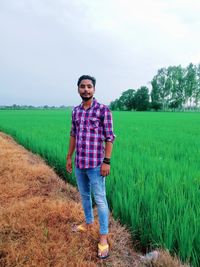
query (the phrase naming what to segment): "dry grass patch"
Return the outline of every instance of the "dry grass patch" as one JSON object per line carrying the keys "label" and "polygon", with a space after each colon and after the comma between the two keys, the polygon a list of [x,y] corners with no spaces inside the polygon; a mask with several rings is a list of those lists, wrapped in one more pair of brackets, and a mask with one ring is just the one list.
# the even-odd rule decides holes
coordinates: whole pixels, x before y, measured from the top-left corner
{"label": "dry grass patch", "polygon": [[167,254],[160,253],[160,259],[147,265],[140,262],[140,256],[133,250],[131,237],[129,232],[117,222],[110,218],[110,232],[109,239],[111,247],[111,257],[105,261],[101,261],[96,257],[97,249],[99,226],[96,219],[94,227],[89,233],[76,233],[72,232],[73,225],[84,221],[83,213],[78,192],[71,186],[60,179],[49,166],[47,166],[43,160],[27,151],[22,147],[18,145],[9,137],[1,133],[0,136],[0,266],[4,266],[8,267],[15,266],[61,266],[86,266],[90,267],[97,266],[118,266],[122,267],[131,266],[172,266],[177,267],[182,265],[178,261],[174,260]]}

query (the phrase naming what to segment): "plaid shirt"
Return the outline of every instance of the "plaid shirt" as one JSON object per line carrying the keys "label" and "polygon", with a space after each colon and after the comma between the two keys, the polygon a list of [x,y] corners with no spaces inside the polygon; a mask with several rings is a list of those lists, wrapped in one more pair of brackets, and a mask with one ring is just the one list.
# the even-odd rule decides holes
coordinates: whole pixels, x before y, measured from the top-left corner
{"label": "plaid shirt", "polygon": [[94,97],[93,102],[89,109],[85,110],[82,103],[78,106],[73,109],[72,116],[72,125],[70,135],[76,138],[76,149],[75,164],[77,168],[83,169],[90,168],[94,168],[101,164],[103,160],[104,156],[104,140],[105,142],[109,141],[113,143],[115,136],[113,132],[112,115],[108,107],[102,104],[98,103]]}

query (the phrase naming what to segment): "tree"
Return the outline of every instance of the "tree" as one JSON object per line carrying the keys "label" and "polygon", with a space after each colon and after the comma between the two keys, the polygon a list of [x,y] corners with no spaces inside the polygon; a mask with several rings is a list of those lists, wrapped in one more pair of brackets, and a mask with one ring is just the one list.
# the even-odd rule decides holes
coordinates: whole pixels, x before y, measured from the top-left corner
{"label": "tree", "polygon": [[178,99],[173,100],[171,103],[170,101],[169,108],[170,108],[174,110],[181,107],[182,101]]}
{"label": "tree", "polygon": [[158,103],[162,103],[162,108],[165,109],[168,107],[168,102],[170,94],[170,83],[168,79],[167,78],[167,70],[166,68],[163,68],[159,69],[156,76],[155,75],[152,81],[151,80],[152,90],[151,94],[152,102]]}
{"label": "tree", "polygon": [[135,108],[134,104],[134,100],[135,90],[133,89],[129,89],[125,91],[124,91],[121,96],[119,100],[121,103],[124,110],[131,110]]}
{"label": "tree", "polygon": [[161,68],[160,70],[159,68],[157,75],[156,74],[157,81],[159,88],[159,93],[163,108],[164,109],[166,109],[168,106],[168,101],[170,93],[170,84],[168,79],[167,78],[167,69],[165,68]]}
{"label": "tree", "polygon": [[196,92],[198,87],[197,72],[196,66],[191,63],[190,63],[186,69],[185,84],[185,97],[187,106],[189,103],[190,109],[192,105],[193,100],[195,103],[195,92]]}
{"label": "tree", "polygon": [[151,101],[154,102],[158,102],[160,101],[159,94],[159,88],[156,77],[155,76],[151,82],[152,87],[151,94]]}
{"label": "tree", "polygon": [[156,111],[162,108],[162,105],[159,93],[159,88],[156,77],[155,76],[151,82],[152,88],[150,96],[151,96],[151,108],[156,110]]}
{"label": "tree", "polygon": [[110,103],[110,106],[111,110],[130,110],[135,109],[134,98],[135,90],[133,89],[129,89],[125,91],[124,91],[120,97],[120,98],[115,100]]}
{"label": "tree", "polygon": [[149,97],[148,88],[143,86],[136,91],[133,89],[129,89],[123,92],[119,99],[117,99],[111,103],[111,109],[126,110],[146,110],[149,108],[156,110],[162,109],[164,110],[169,108],[174,110],[183,108],[185,104],[186,105],[191,107],[193,106],[198,107],[200,102],[200,64],[196,66],[191,63],[186,68],[182,68],[181,65],[175,66],[170,66],[167,68],[162,68],[158,70],[156,75],[152,78],[151,85],[152,87],[150,96],[151,98],[151,103],[149,103]]}
{"label": "tree", "polygon": [[111,102],[109,107],[110,107],[111,110],[118,110],[119,108],[118,103],[119,105],[119,99],[117,99]]}
{"label": "tree", "polygon": [[167,72],[168,79],[170,82],[170,86],[171,96],[169,102],[169,107],[174,109],[175,108],[181,108],[183,104],[185,101],[184,97],[185,79],[185,71],[180,65],[178,66],[173,66],[168,67]]}
{"label": "tree", "polygon": [[197,78],[196,76],[197,80],[197,85],[194,90],[194,99],[196,107],[198,107],[198,106],[200,99],[200,64],[198,64],[196,68],[196,74]]}
{"label": "tree", "polygon": [[148,110],[149,106],[149,95],[148,88],[145,86],[141,86],[136,92],[134,97],[135,101],[136,109],[138,111],[144,111]]}
{"label": "tree", "polygon": [[151,102],[150,104],[150,108],[156,111],[163,109],[162,108],[162,103],[156,102]]}

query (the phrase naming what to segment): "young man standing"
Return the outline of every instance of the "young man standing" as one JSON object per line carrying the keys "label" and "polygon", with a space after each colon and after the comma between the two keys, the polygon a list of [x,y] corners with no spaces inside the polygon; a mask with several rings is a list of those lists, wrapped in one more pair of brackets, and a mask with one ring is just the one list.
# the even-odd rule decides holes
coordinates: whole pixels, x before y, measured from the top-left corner
{"label": "young man standing", "polygon": [[107,238],[108,232],[109,211],[106,197],[105,182],[105,178],[110,172],[110,161],[112,150],[112,145],[115,137],[113,130],[112,115],[108,107],[102,104],[98,103],[94,97],[96,80],[95,78],[88,75],[82,75],[78,81],[78,92],[82,99],[82,103],[73,109],[72,116],[72,125],[70,135],[70,142],[67,157],[66,169],[70,174],[72,171],[72,157],[74,150],[76,150],[75,159],[75,174],[82,201],[86,223],[78,226],[77,230],[82,231],[86,231],[92,226],[94,219],[92,205],[91,192],[93,193],[96,204],[97,204],[98,216],[100,227],[100,240],[98,246],[98,257],[105,260],[109,255],[109,247]]}

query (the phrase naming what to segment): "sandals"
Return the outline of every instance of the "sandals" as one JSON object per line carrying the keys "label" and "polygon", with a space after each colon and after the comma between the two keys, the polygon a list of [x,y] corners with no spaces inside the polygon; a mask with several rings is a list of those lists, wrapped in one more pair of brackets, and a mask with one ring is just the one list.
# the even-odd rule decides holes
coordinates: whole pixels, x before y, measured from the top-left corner
{"label": "sandals", "polygon": [[[109,253],[109,244],[101,245],[103,244],[98,243],[98,253],[97,257],[100,259],[105,259],[109,257],[110,256]],[[82,224],[78,225],[75,225],[72,230],[74,232],[87,232],[88,229]],[[101,256],[106,250],[108,252],[103,256]]]}
{"label": "sandals", "polygon": [[[98,256],[97,254],[98,258],[103,259],[105,259],[109,257],[109,245],[108,244],[102,245],[99,243],[98,244]],[[99,255],[100,254],[101,254],[105,251],[107,251],[107,254],[103,256]]]}
{"label": "sandals", "polygon": [[85,227],[81,224],[79,225],[75,225],[72,230],[74,232],[86,232],[87,231],[86,227]]}

